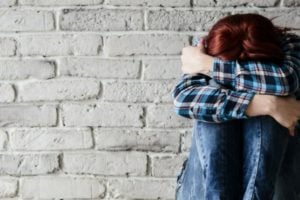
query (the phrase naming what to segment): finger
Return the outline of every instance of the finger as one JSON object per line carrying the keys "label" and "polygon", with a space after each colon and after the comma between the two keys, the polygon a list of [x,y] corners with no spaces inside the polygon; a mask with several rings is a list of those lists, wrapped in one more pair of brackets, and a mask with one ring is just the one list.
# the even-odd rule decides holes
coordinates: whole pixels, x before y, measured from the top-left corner
{"label": "finger", "polygon": [[205,53],[206,51],[206,43],[205,38],[201,38],[201,42],[198,43],[197,46],[200,50],[200,52]]}
{"label": "finger", "polygon": [[204,49],[204,40],[205,39],[201,38],[197,45],[198,48],[203,49]]}
{"label": "finger", "polygon": [[200,38],[196,46],[203,44],[203,38]]}
{"label": "finger", "polygon": [[296,135],[294,134],[295,130],[295,129],[294,125],[293,127],[289,128],[289,134],[292,136]]}

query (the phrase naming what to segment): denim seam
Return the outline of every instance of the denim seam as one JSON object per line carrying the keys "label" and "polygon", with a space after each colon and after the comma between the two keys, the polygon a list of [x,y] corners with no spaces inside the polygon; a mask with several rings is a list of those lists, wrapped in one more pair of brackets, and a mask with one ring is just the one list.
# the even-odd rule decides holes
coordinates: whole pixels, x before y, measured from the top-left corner
{"label": "denim seam", "polygon": [[[203,161],[202,166],[203,164],[202,168],[205,169],[207,166],[207,161],[206,161],[204,148],[202,143],[201,141],[199,145],[199,142],[196,138],[195,136],[195,138],[196,146],[199,147],[200,147],[200,150],[202,154],[202,155],[203,156],[199,155],[199,150],[197,147],[196,150],[197,148],[197,153],[199,156],[199,157],[201,156]],[[202,140],[203,142],[202,138],[202,135],[200,134],[198,136],[200,141]]]}
{"label": "denim seam", "polygon": [[253,200],[254,198],[254,192],[256,179],[258,171],[258,167],[260,162],[261,152],[261,148],[262,140],[261,142],[262,135],[261,137],[262,131],[261,132],[262,125],[261,127],[261,122],[260,120],[260,124],[257,130],[260,139],[259,141],[258,150],[256,155],[256,159],[254,171],[254,175],[252,176],[251,177],[249,183],[250,181],[250,188],[249,186],[250,192],[251,195],[249,200]]}
{"label": "denim seam", "polygon": [[[203,182],[203,186],[204,194],[206,194],[207,188],[206,188],[204,183],[206,180],[206,176],[204,176],[204,173],[206,173],[207,163],[205,156],[204,148],[202,143],[201,141],[199,145],[199,142],[196,137],[195,135],[195,140],[197,153],[199,157],[201,156],[203,163],[202,162],[202,167],[203,173],[202,171]],[[195,130],[195,134],[198,134],[198,136],[199,140],[202,140],[202,135],[200,134],[196,131]],[[199,155],[199,148],[197,147],[200,147],[200,150],[203,156]],[[200,166],[201,164],[201,158],[200,160]],[[199,131],[200,132],[201,134],[201,131]]]}
{"label": "denim seam", "polygon": [[[222,159],[222,165],[223,165],[220,170],[221,172],[222,170],[222,177],[221,181],[222,179],[222,184],[223,186],[227,185],[226,182],[226,178],[224,174],[225,174],[226,170],[225,168],[227,168],[227,164],[225,160],[226,160],[223,156]],[[221,137],[222,135],[221,139],[222,137],[222,143],[224,143],[224,142],[226,139],[225,135],[222,132]],[[224,146],[224,145],[220,146],[224,148],[225,149],[221,149],[222,152],[226,152],[226,148],[228,148]],[[227,196],[229,194],[225,193],[223,197],[224,199],[228,199]],[[221,130],[223,130],[222,128]]]}

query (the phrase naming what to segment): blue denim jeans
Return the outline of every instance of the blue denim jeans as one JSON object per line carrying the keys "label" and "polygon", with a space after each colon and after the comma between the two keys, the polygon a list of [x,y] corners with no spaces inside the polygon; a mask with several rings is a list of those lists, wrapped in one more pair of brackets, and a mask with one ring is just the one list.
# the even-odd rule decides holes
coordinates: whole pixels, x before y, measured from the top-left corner
{"label": "blue denim jeans", "polygon": [[194,127],[189,157],[184,162],[181,172],[177,177],[176,200],[275,200],[299,200],[300,177],[297,172],[300,166],[299,147],[299,138],[289,136],[287,129],[279,124],[271,116],[261,116],[243,120],[234,120],[221,123],[209,123],[196,121]]}

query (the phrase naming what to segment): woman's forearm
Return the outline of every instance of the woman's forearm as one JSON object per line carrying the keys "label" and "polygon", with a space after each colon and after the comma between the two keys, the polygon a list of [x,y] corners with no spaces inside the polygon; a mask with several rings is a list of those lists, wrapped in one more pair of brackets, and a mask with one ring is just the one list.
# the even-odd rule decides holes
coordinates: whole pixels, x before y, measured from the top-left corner
{"label": "woman's forearm", "polygon": [[173,94],[174,104],[176,113],[181,116],[188,118],[195,119],[202,121],[211,122],[222,122],[231,120],[236,119],[240,119],[247,118],[246,114],[246,110],[251,100],[255,94],[253,93],[240,92],[208,85],[207,78],[200,74],[192,75],[184,74],[181,79],[174,89]]}
{"label": "woman's forearm", "polygon": [[280,65],[275,63],[264,61],[256,61],[252,60],[244,61],[223,61],[217,58],[215,58],[213,65],[213,70],[212,77],[216,82],[229,87],[239,91],[243,90],[250,91],[261,94],[265,94],[281,96],[287,96],[295,92],[299,87],[299,83],[298,70],[291,66],[296,64],[297,60],[289,57],[291,60],[286,59],[284,60],[290,64],[285,64]]}
{"label": "woman's forearm", "polygon": [[294,136],[294,130],[300,116],[300,101],[296,100],[295,96],[281,97],[270,95],[263,95],[252,93],[248,93],[219,88],[208,85],[204,77],[199,76],[184,75],[182,79],[173,92],[175,110],[178,115],[189,118],[209,122],[222,122],[237,119],[245,119],[252,117],[266,115],[270,116],[283,126],[289,129],[290,134]]}
{"label": "woman's forearm", "polygon": [[295,132],[295,128],[298,123],[299,125],[300,111],[300,101],[296,101],[298,100],[292,95],[293,96],[283,97],[279,97],[268,95],[255,95],[252,99],[252,100],[249,104],[246,111],[246,115],[248,115],[248,117],[253,117],[263,115],[269,115],[279,123],[288,129],[291,136],[292,135],[293,136]]}
{"label": "woman's forearm", "polygon": [[246,113],[247,116],[252,117],[264,115],[271,115],[274,109],[273,110],[275,103],[275,97],[270,95],[264,95],[256,94],[252,99],[247,108]]}

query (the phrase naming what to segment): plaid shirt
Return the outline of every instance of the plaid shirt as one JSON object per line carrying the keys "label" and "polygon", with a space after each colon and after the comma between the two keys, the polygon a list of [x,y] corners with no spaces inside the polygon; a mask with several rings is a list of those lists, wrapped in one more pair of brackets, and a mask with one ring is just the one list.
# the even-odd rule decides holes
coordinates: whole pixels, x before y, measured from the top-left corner
{"label": "plaid shirt", "polygon": [[282,39],[282,46],[285,56],[283,63],[280,66],[274,63],[263,61],[223,61],[214,57],[213,70],[211,76],[200,74],[195,74],[191,75],[187,74],[182,75],[180,82],[176,86],[173,92],[174,103],[176,113],[182,116],[208,122],[221,122],[236,119],[240,119],[249,118],[246,114],[247,107],[256,93],[281,96],[285,96],[299,92],[300,76],[300,37],[293,34],[289,34]]}

